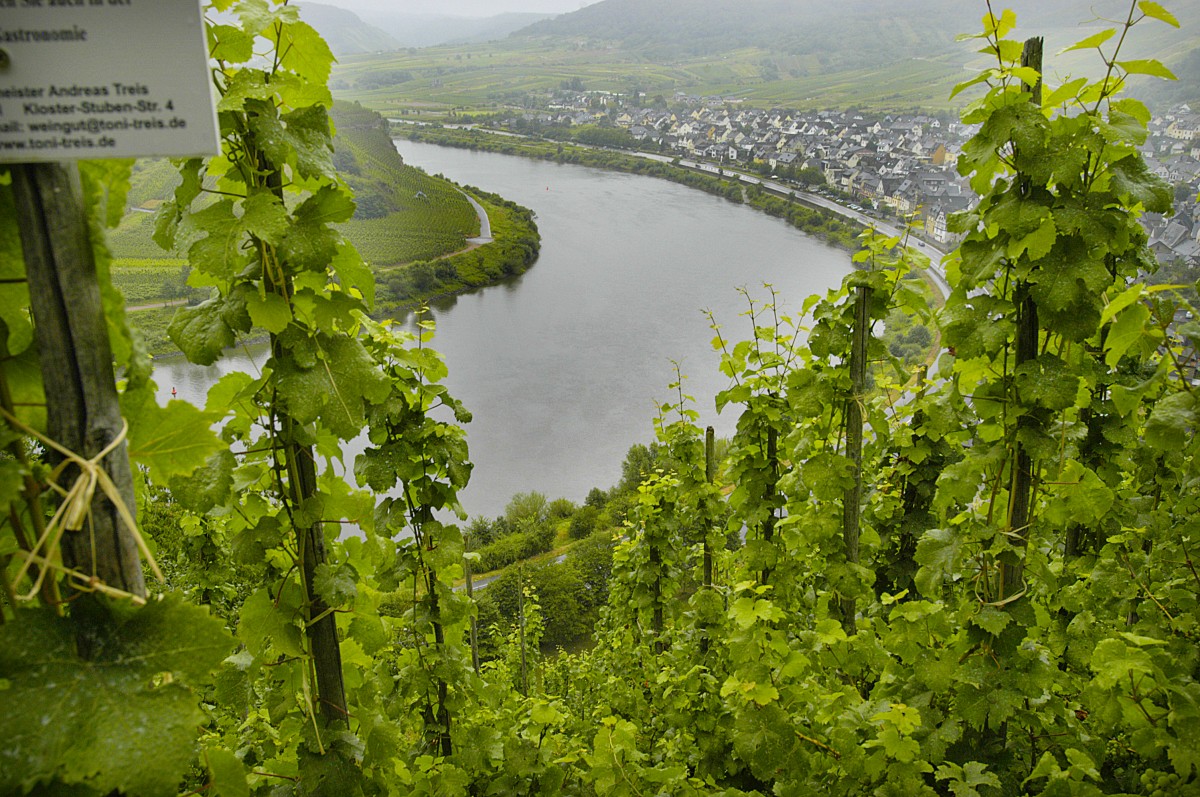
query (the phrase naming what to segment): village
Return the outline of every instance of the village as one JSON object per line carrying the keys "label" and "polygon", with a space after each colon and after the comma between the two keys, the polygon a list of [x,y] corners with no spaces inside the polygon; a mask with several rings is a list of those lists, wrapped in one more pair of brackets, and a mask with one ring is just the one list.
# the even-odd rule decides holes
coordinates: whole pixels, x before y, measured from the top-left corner
{"label": "village", "polygon": [[[590,126],[623,130],[636,148],[757,172],[819,192],[828,192],[855,208],[899,218],[913,217],[924,237],[937,244],[951,246],[958,242],[947,226],[948,216],[971,206],[975,199],[968,181],[955,170],[959,151],[977,130],[954,120],[951,114],[876,114],[854,111],[801,111],[742,107],[738,99],[727,97],[701,97],[677,92],[669,104],[658,96],[645,108],[625,95],[599,91],[563,90],[543,98],[538,109],[528,109],[498,121],[516,132],[533,133]],[[1184,273],[1200,266],[1200,116],[1184,104],[1153,117],[1142,152],[1150,171],[1176,187],[1174,216],[1149,213],[1142,218],[1158,261]]]}

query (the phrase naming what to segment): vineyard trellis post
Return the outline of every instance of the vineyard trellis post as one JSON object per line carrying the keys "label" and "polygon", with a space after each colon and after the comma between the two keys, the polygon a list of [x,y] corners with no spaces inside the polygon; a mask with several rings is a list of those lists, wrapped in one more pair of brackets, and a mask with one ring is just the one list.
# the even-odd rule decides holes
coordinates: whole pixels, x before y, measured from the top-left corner
{"label": "vineyard trellis post", "polygon": [[[873,290],[869,285],[859,284],[855,291],[855,316],[850,360],[851,384],[851,395],[847,398],[845,407],[846,453],[853,466],[852,483],[844,490],[843,505],[843,538],[847,563],[855,564],[859,562],[861,510],[863,487],[862,455],[863,451],[863,404],[866,392],[867,352],[871,326],[870,311]],[[856,628],[856,602],[854,597],[842,595],[838,607],[841,623],[847,635],[854,635]]]}
{"label": "vineyard trellis post", "polygon": [[[18,225],[25,259],[37,348],[47,407],[47,437],[84,460],[91,460],[111,448],[99,463],[132,517],[136,510],[132,478],[115,380],[112,354],[83,198],[83,190],[77,166],[58,163],[18,164],[11,167]],[[65,530],[61,542],[63,565],[110,588],[144,599],[146,591],[135,531],[122,521],[117,505],[99,488],[92,496],[90,513],[82,528]],[[64,462],[65,456],[47,445],[46,455],[52,466]],[[64,470],[65,481],[79,477],[79,466],[71,465]]]}
{"label": "vineyard trellis post", "polygon": [[[1021,409],[1017,420],[1014,446],[1009,529],[1021,549],[1027,544],[1034,485],[1034,464],[1021,435],[1036,422],[1027,410]],[[1013,298],[1016,314],[1015,365],[1017,369],[1037,358],[1039,341],[1038,306],[1032,295],[1030,280],[1023,279],[1015,286]],[[1042,100],[1043,39],[1037,37],[1025,40],[1021,63],[1022,67],[1032,68],[1038,75],[1037,84],[1031,88],[1026,86],[1031,102],[1040,108]],[[1002,561],[1000,565],[997,601],[1004,602],[1021,593],[1023,579],[1023,564],[1019,561]],[[1029,197],[1033,188],[1030,179],[1024,175],[1018,175],[1016,184],[1022,198]]]}

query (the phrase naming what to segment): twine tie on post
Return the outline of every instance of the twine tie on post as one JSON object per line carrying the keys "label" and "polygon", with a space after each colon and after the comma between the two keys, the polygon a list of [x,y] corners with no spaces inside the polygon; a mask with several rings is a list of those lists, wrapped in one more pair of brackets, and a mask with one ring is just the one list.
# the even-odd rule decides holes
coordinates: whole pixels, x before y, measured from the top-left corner
{"label": "twine tie on post", "polygon": [[[101,593],[115,598],[128,599],[138,605],[146,603],[144,598],[107,585],[96,577],[55,563],[61,539],[66,531],[81,532],[86,522],[90,526],[93,500],[98,487],[113,505],[156,578],[161,582],[164,577],[139,530],[130,510],[103,466],[103,460],[125,441],[128,433],[128,422],[124,420],[120,433],[101,451],[90,459],[85,459],[23,423],[8,411],[0,407],[0,414],[13,429],[33,438],[62,455],[64,459],[51,473],[48,482],[51,489],[62,497],[62,502],[46,526],[42,535],[30,550],[17,553],[26,560],[14,578],[18,584],[34,564],[42,565],[41,570],[30,591],[18,598],[29,602],[38,594],[48,570],[57,570],[70,578],[72,587],[80,591]],[[68,490],[56,483],[69,465],[77,466],[80,472]]]}

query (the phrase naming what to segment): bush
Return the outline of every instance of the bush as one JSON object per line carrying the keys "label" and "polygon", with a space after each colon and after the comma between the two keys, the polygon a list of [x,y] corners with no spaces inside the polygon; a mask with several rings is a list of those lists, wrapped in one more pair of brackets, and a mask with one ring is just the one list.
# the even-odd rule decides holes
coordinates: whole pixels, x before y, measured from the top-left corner
{"label": "bush", "polygon": [[569,527],[569,535],[571,539],[583,539],[591,535],[595,530],[600,511],[594,506],[586,505],[577,511],[572,518]]}
{"label": "bush", "polygon": [[932,344],[932,335],[927,327],[917,322],[909,331],[905,338],[907,342],[915,344],[920,347],[926,348]]}
{"label": "bush", "polygon": [[498,641],[492,634],[493,625],[502,633],[517,622],[519,617],[518,593],[523,583],[528,583],[536,592],[543,616],[544,628],[541,644],[542,650],[548,652],[556,648],[569,646],[587,638],[598,619],[598,609],[607,602],[609,581],[612,570],[612,543],[604,534],[578,544],[564,563],[532,567],[513,568],[502,574],[477,594],[479,625],[482,631],[480,648],[482,657],[496,656]]}
{"label": "bush", "polygon": [[476,516],[470,520],[464,536],[469,540],[469,550],[477,550],[493,542],[503,535],[503,531],[508,531],[499,522],[495,522],[483,516]]}
{"label": "bush", "polygon": [[527,493],[518,493],[513,495],[505,509],[503,519],[513,529],[519,531],[536,531],[550,524],[550,505],[545,495],[539,492],[532,491]]}
{"label": "bush", "polygon": [[555,535],[555,528],[547,523],[541,526],[509,533],[477,549],[480,558],[477,567],[480,572],[488,572],[506,567],[550,550],[553,546]]}
{"label": "bush", "polygon": [[608,500],[608,496],[607,492],[597,487],[593,487],[587,495],[584,502],[586,506],[593,507],[597,509],[602,509]]}
{"label": "bush", "polygon": [[577,509],[576,505],[568,499],[564,498],[559,498],[550,502],[548,509],[548,515],[551,520],[561,520],[571,517],[576,513]]}
{"label": "bush", "polygon": [[608,603],[609,585],[613,568],[613,536],[606,531],[599,531],[573,546],[563,565],[576,569],[586,597],[581,604],[587,609],[598,609]]}
{"label": "bush", "polygon": [[527,542],[524,535],[514,534],[497,540],[478,549],[479,558],[477,566],[481,572],[488,572],[508,566],[522,560],[525,556]]}

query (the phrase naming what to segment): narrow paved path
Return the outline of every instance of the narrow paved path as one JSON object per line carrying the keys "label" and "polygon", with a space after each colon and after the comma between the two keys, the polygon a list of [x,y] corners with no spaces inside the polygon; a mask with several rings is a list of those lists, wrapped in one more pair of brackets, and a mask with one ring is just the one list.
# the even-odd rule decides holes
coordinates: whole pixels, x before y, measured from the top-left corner
{"label": "narrow paved path", "polygon": [[187,299],[174,299],[155,303],[143,304],[139,305],[129,306],[125,308],[127,312],[132,312],[155,309],[182,305],[186,304]]}
{"label": "narrow paved path", "polygon": [[469,243],[480,245],[494,241],[491,230],[490,220],[483,206],[474,198],[464,192],[462,192],[475,209],[480,222],[480,231],[479,236],[467,239]]}

